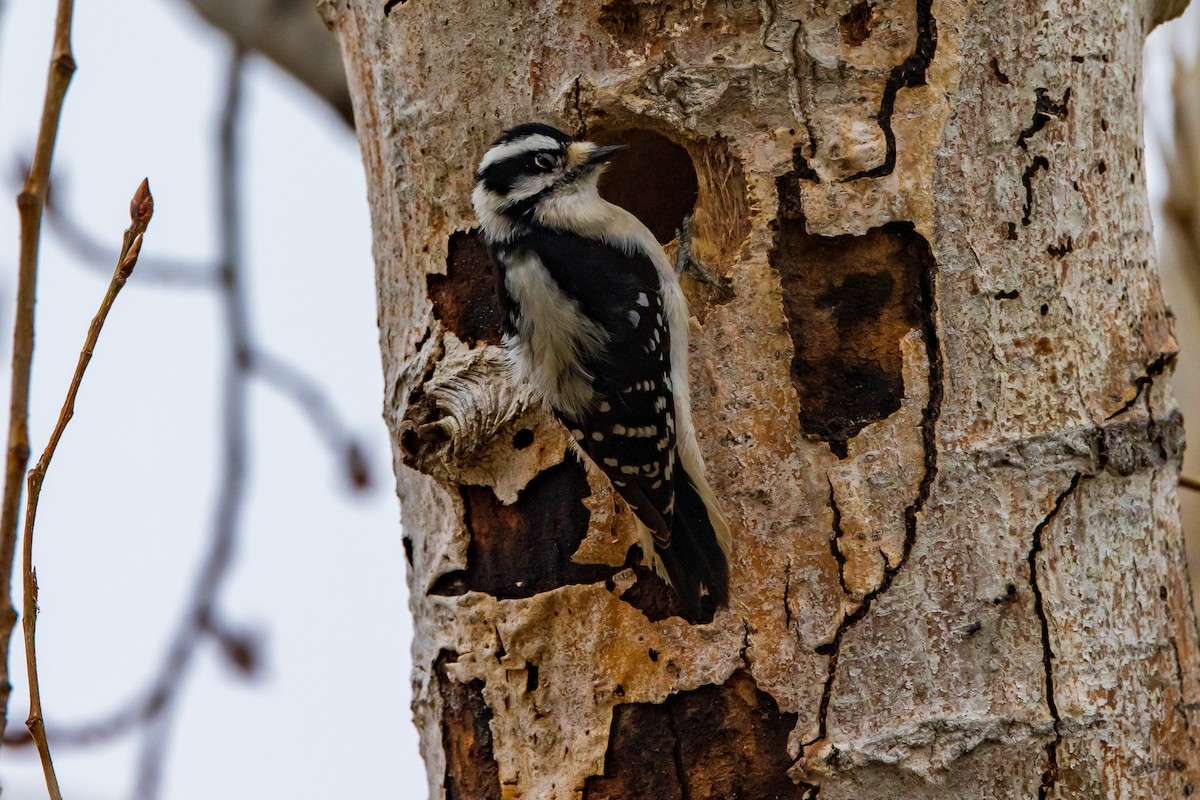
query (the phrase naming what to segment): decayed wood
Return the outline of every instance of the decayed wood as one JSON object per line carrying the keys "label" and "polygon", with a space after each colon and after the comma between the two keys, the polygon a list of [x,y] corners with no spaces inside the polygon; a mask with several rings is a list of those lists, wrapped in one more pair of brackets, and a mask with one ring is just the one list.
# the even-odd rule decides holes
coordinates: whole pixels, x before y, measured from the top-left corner
{"label": "decayed wood", "polygon": [[[1200,782],[1196,632],[1183,560],[1175,488],[1183,432],[1168,383],[1176,345],[1158,286],[1143,185],[1138,81],[1143,36],[1172,3],[889,1],[587,0],[572,4],[394,1],[322,5],[341,35],[368,177],[377,263],[382,348],[416,623],[414,708],[433,797],[556,799],[787,797],[1060,798],[1189,796]],[[537,118],[604,141],[636,140],[608,177],[664,239],[693,202],[695,252],[724,285],[691,284],[693,401],[702,448],[734,529],[732,602],[706,622],[681,619],[665,586],[638,564],[632,518],[603,478],[573,459],[562,430],[503,381],[486,258],[473,234],[469,198],[474,164],[504,126]]]}

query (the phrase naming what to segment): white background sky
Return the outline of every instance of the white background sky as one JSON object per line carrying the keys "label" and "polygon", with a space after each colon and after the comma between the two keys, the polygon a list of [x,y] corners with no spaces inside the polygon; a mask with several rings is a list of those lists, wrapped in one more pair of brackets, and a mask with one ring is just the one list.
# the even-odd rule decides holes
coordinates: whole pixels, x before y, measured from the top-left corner
{"label": "white background sky", "polygon": [[[368,496],[349,496],[337,466],[294,405],[260,384],[252,396],[251,487],[236,566],[221,605],[226,617],[265,633],[266,671],[253,685],[239,680],[207,646],[191,676],[170,750],[164,798],[241,798],[420,797],[424,784],[409,707],[409,622],[399,524],[382,403],[368,211],[357,143],[343,124],[271,65],[255,60],[249,73],[243,143],[247,271],[255,333],[265,348],[298,364],[326,387],[348,425],[369,443],[376,486]],[[47,720],[80,721],[110,711],[147,682],[186,600],[209,532],[216,477],[220,309],[212,293],[140,286],[135,273],[104,329],[72,422],[46,480],[36,539],[41,598],[38,647]],[[216,252],[213,142],[226,54],[224,42],[175,0],[78,0],[73,44],[79,68],[68,94],[56,158],[60,198],[94,236],[115,246],[128,220],[127,201],[143,176],[150,176],[157,209],[142,254],[211,258]],[[107,279],[81,268],[49,235],[44,235],[31,437],[36,454],[44,443]],[[14,197],[10,165],[33,148],[49,53],[54,3],[43,0],[4,0],[0,28],[0,196]],[[136,736],[101,748],[55,752],[63,792],[75,800],[127,798],[137,749]],[[0,199],[0,353],[6,394],[18,230],[14,203]],[[5,799],[45,797],[35,756],[5,748],[0,757]],[[14,653],[13,726],[21,726],[27,709],[20,647]]]}
{"label": "white background sky", "polygon": [[[347,423],[369,444],[376,489],[365,497],[349,497],[336,464],[292,404],[261,385],[253,394],[251,483],[237,563],[221,604],[225,616],[265,633],[267,668],[259,682],[244,684],[206,647],[188,684],[170,751],[164,799],[239,798],[422,797],[425,786],[409,709],[409,622],[398,516],[384,426],[368,216],[358,147],[345,125],[269,64],[256,60],[249,71],[243,143],[248,275],[255,334],[266,350],[296,362],[325,386]],[[38,642],[47,720],[81,721],[112,710],[148,681],[185,602],[209,532],[216,478],[220,310],[212,293],[140,286],[135,274],[104,330],[73,421],[47,479],[39,518],[36,559],[42,592]],[[127,221],[127,202],[139,179],[149,175],[158,205],[143,254],[211,258],[216,253],[213,138],[226,53],[224,42],[175,0],[77,0],[74,46],[79,69],[69,92],[56,158],[61,200],[94,236],[115,245]],[[47,234],[43,246],[31,437],[36,453],[45,440],[106,279],[82,268]],[[54,4],[46,0],[3,0],[0,46],[0,197],[15,195],[10,165],[32,151],[49,53]],[[60,780],[72,800],[127,798],[139,740],[133,736],[98,749],[56,751]],[[0,201],[0,363],[8,363],[17,243],[16,206]],[[33,752],[4,749],[0,762],[5,799],[30,800],[46,796]],[[1155,36],[1147,82],[1152,111],[1162,122],[1170,48],[1161,31]],[[26,709],[19,629],[14,656],[13,726],[21,725]],[[1161,185],[1162,168],[1151,158],[1151,189]]]}

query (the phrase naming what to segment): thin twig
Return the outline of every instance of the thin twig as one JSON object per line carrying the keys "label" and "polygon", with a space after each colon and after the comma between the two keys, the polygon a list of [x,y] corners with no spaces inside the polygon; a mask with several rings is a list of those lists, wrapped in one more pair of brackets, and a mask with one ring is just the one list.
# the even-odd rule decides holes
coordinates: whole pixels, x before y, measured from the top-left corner
{"label": "thin twig", "polygon": [[1179,487],[1200,493],[1200,479],[1181,474],[1178,483]]}
{"label": "thin twig", "polygon": [[369,489],[373,483],[369,465],[363,447],[354,435],[342,424],[332,403],[319,384],[290,363],[278,357],[256,349],[252,354],[251,367],[254,374],[285,397],[291,399],[307,416],[314,429],[333,453],[340,455],[351,488],[357,491]]}
{"label": "thin twig", "polygon": [[144,234],[153,212],[153,201],[147,180],[143,180],[130,203],[131,225],[125,232],[119,257],[107,290],[91,323],[56,424],[40,457],[27,476],[28,490],[23,535],[23,583],[24,587],[23,624],[30,705],[27,726],[38,748],[48,789],[52,800],[62,799],[43,725],[41,700],[36,658],[36,627],[38,590],[33,562],[33,535],[42,486],[51,461],[67,425],[73,417],[77,395],[105,321],[117,297],[136,265]]}
{"label": "thin twig", "polygon": [[12,632],[17,618],[12,599],[12,580],[22,480],[29,458],[28,423],[29,393],[34,341],[34,316],[42,210],[45,202],[51,164],[64,98],[75,68],[70,36],[74,0],[58,0],[52,54],[38,135],[31,167],[17,199],[20,221],[20,251],[16,311],[14,325],[9,424],[3,497],[0,501],[0,733],[6,728],[8,704],[11,691],[9,664]]}
{"label": "thin twig", "polygon": [[[169,729],[159,718],[171,706],[200,640],[206,636],[217,643],[228,662],[243,675],[254,676],[260,658],[254,635],[236,631],[216,614],[216,590],[230,564],[235,529],[230,527],[242,490],[244,456],[231,458],[230,440],[243,438],[247,424],[227,415],[223,436],[226,456],[220,467],[221,492],[210,552],[195,591],[155,677],[148,685],[104,717],[73,724],[47,724],[47,738],[57,748],[95,746],[145,727],[146,744],[141,763],[151,765],[142,781],[141,796],[151,796],[163,750],[152,742]],[[227,376],[223,391],[228,399],[234,390],[228,383],[235,378],[242,386],[239,396],[249,391],[248,381],[258,379],[298,405],[326,445],[341,459],[348,482],[355,491],[369,488],[372,480],[364,449],[336,413],[336,408],[318,384],[289,362],[264,352],[254,343],[243,299],[241,314],[225,314],[231,320],[242,318],[248,321],[228,326],[230,337],[225,357]],[[241,221],[233,200],[235,168],[223,169],[219,178],[223,197],[221,218],[222,254],[233,270],[221,272],[222,297],[241,296],[238,240]],[[229,82],[221,118],[220,159],[224,161],[233,155],[231,132],[237,110],[236,86]],[[4,736],[5,745],[27,747],[33,743],[27,730],[12,730]],[[139,284],[144,282],[150,260],[139,263]],[[48,220],[54,207],[53,199],[47,205]],[[247,414],[243,399],[237,405]]]}
{"label": "thin twig", "polygon": [[241,199],[237,190],[238,162],[237,142],[244,74],[245,51],[235,43],[226,72],[225,97],[219,124],[218,143],[218,215],[221,246],[219,285],[228,334],[228,356],[223,376],[221,483],[214,519],[212,545],[197,580],[187,616],[174,636],[160,679],[170,689],[164,692],[143,740],[134,795],[137,800],[150,800],[157,796],[171,722],[182,682],[200,640],[213,628],[218,592],[229,574],[245,492],[248,396],[246,375],[250,367],[251,339],[246,299],[241,274]]}

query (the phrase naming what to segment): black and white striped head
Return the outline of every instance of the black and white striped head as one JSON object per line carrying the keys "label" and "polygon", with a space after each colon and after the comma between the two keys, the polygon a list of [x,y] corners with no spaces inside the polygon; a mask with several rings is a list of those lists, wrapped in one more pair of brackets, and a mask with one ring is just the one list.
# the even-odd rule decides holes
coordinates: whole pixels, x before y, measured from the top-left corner
{"label": "black and white striped head", "polygon": [[524,226],[541,223],[545,219],[559,216],[564,206],[602,202],[597,191],[597,181],[604,166],[624,145],[604,146],[578,140],[550,126],[538,123],[528,123],[506,130],[485,154],[476,173],[476,183],[472,198],[475,209],[486,234],[493,240],[505,239]]}

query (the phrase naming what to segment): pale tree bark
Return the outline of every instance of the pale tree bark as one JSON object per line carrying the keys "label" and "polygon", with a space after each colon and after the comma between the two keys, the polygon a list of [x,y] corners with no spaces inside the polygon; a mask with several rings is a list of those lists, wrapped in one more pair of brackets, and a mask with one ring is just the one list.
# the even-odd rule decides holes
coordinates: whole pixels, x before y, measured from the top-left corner
{"label": "pale tree bark", "polygon": [[[561,799],[1188,797],[1199,784],[1197,650],[1175,495],[1183,429],[1167,381],[1176,346],[1158,285],[1142,177],[1139,78],[1144,34],[1174,8],[1112,0],[753,2],[738,0],[479,3],[466,0],[325,1],[322,11],[341,35],[368,178],[377,261],[381,339],[416,627],[414,709],[433,798]],[[608,186],[666,237],[693,204],[697,255],[726,282],[720,290],[691,282],[693,399],[702,448],[735,533],[730,604],[707,620],[682,620],[663,585],[636,562],[632,518],[601,476],[571,457],[563,430],[501,379],[490,270],[469,209],[473,166],[501,128],[534,118],[634,147],[614,165]]]}

